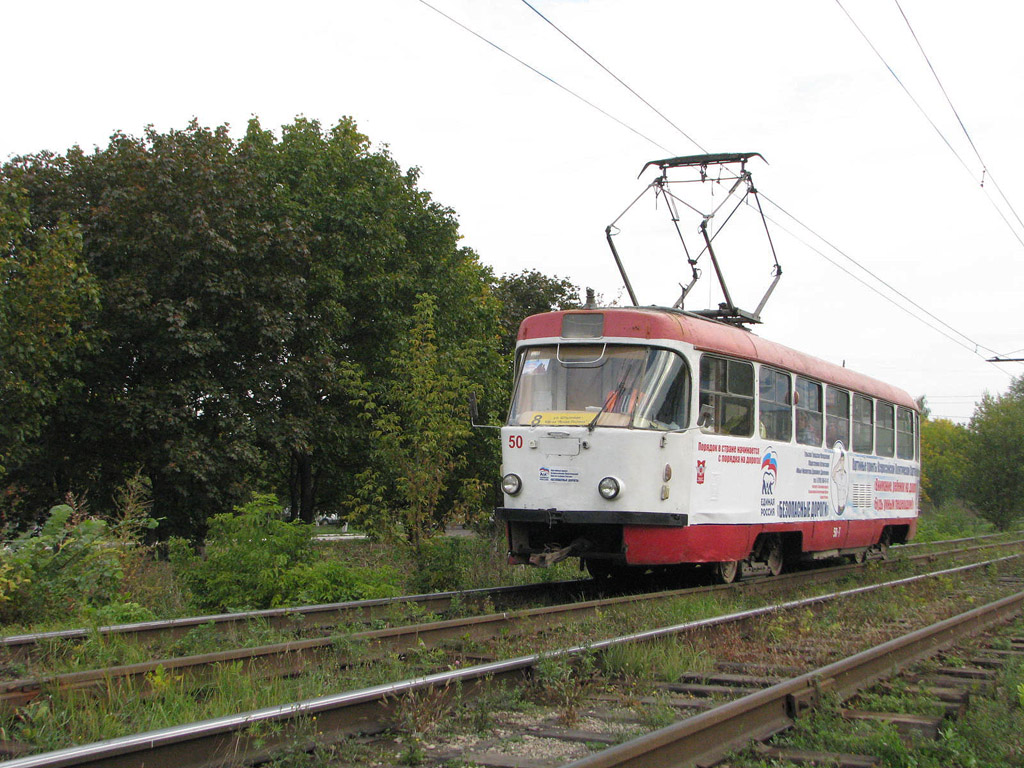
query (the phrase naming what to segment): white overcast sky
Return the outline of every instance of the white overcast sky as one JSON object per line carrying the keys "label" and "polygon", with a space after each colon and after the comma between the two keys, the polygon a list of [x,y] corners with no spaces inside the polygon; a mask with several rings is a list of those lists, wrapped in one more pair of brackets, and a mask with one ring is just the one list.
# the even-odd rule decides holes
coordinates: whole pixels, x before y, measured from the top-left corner
{"label": "white overcast sky", "polygon": [[[636,176],[645,161],[702,151],[631,95],[519,0],[429,0],[435,6],[664,147],[657,147],[471,35],[417,0],[130,2],[36,2],[0,5],[5,114],[0,122],[0,156],[103,145],[115,129],[138,135],[148,123],[163,131],[184,126],[193,115],[206,125],[229,123],[239,136],[251,115],[273,129],[301,114],[329,124],[348,114],[376,144],[387,144],[399,164],[422,168],[421,185],[458,213],[465,242],[500,274],[534,268],[596,289],[608,300],[626,301],[603,232],[652,178]],[[969,340],[956,345],[854,280],[777,226],[772,231],[784,277],[764,312],[759,334],[928,396],[934,414],[966,421],[982,392],[1001,393],[1024,365],[985,363],[992,352],[1022,356],[1024,329],[1024,229],[1000,200],[990,178],[981,189],[981,166],[916,47],[894,0],[842,0],[844,5],[971,170],[965,170],[833,0],[704,0],[534,0],[534,6],[710,152],[761,152],[770,164],[751,163],[758,190]],[[901,5],[995,180],[1018,212],[1024,217],[1024,45],[1024,4],[997,0],[901,0]],[[672,304],[688,274],[677,242],[662,238],[670,223],[649,199],[623,222],[620,247],[641,304]],[[722,237],[719,254],[740,305],[752,309],[769,280],[770,256],[762,242]],[[904,306],[908,304],[819,242],[820,249]],[[719,302],[705,277],[687,308]],[[810,243],[814,238],[767,205],[765,211]],[[998,202],[1017,234],[1001,219],[987,194]]]}

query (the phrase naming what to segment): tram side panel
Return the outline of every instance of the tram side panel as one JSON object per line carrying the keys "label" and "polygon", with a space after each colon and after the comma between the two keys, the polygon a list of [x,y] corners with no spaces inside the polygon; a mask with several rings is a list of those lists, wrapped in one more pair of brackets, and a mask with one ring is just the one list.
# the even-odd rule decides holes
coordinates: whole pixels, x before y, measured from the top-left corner
{"label": "tram side panel", "polygon": [[861,548],[878,543],[886,526],[906,529],[906,539],[914,534],[918,509],[919,473],[917,462],[851,453],[839,442],[830,449],[793,444],[731,438],[712,434],[701,434],[696,440],[694,481],[688,509],[691,528],[684,558],[708,562],[717,559],[744,559],[758,533],[799,533],[802,551],[813,552]]}

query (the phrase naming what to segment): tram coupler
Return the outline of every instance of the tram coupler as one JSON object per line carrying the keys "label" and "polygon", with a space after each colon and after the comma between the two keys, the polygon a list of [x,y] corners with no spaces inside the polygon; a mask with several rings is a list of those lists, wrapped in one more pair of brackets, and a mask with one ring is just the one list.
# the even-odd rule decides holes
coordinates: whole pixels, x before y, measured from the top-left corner
{"label": "tram coupler", "polygon": [[569,545],[560,549],[531,554],[529,558],[530,564],[535,566],[544,568],[549,567],[570,557],[589,551],[592,546],[591,542],[587,539],[583,538],[578,538]]}

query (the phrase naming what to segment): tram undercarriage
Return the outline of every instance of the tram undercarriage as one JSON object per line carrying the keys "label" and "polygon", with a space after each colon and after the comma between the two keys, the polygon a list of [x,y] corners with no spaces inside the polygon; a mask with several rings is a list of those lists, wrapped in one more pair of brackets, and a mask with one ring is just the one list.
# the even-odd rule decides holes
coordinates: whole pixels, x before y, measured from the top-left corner
{"label": "tram undercarriage", "polygon": [[[522,520],[506,519],[510,563],[547,567],[572,557],[579,557],[581,566],[597,578],[624,578],[652,571],[670,571],[696,568],[710,573],[717,582],[729,583],[745,575],[777,575],[804,562],[843,558],[861,562],[870,557],[887,558],[889,544],[906,543],[909,532],[907,525],[887,525],[879,529],[878,536],[857,546],[806,550],[803,533],[799,530],[756,532],[736,525],[727,546],[709,548],[706,533],[721,534],[723,526],[694,526],[687,531],[685,526],[659,527],[625,524],[621,522],[597,523],[566,522],[547,511],[548,519]],[[689,545],[673,546],[672,541],[683,542],[678,533],[693,534]],[[651,546],[652,539],[661,542],[661,546]],[[700,547],[700,554],[693,551],[694,546]]]}

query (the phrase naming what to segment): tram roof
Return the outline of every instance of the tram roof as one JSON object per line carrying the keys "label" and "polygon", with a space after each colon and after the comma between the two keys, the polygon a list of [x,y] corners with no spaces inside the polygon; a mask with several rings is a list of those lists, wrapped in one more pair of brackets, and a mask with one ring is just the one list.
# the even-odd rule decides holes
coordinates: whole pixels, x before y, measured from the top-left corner
{"label": "tram roof", "polygon": [[[562,317],[574,314],[604,314],[603,337],[683,341],[702,351],[713,352],[770,365],[917,410],[916,402],[903,390],[847,368],[839,366],[760,337],[747,330],[676,309],[644,307],[640,308],[601,308],[590,310],[566,310],[530,316],[521,323],[518,336],[519,341],[562,338]],[[581,338],[572,338],[573,342],[587,341]]]}

